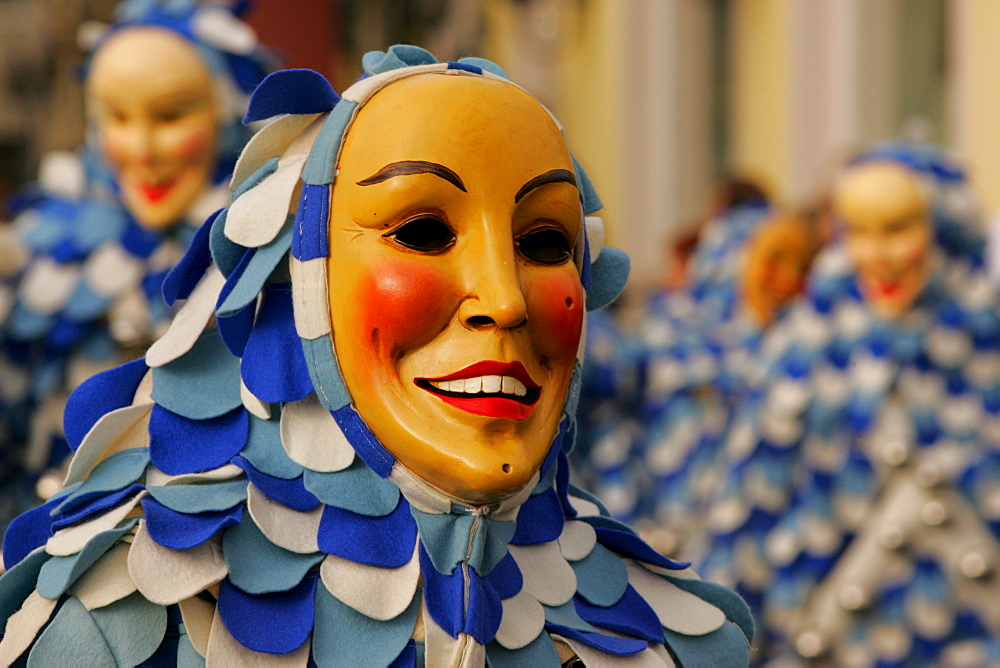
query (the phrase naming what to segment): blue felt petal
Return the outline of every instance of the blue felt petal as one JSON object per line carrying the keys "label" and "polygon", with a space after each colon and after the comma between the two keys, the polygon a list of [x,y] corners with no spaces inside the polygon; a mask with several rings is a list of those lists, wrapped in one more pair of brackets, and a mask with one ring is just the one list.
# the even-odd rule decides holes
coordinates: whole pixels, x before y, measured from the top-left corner
{"label": "blue felt petal", "polygon": [[204,420],[222,415],[242,406],[239,378],[239,360],[229,353],[216,329],[205,331],[189,352],[179,358],[153,370],[153,399],[161,406],[174,413],[196,420]]}
{"label": "blue felt petal", "polygon": [[7,622],[12,614],[21,608],[24,601],[31,592],[35,590],[39,573],[44,564],[52,557],[43,550],[39,550],[21,560],[15,565],[7,570],[0,578],[0,635],[4,634]]}
{"label": "blue felt petal", "polygon": [[304,578],[311,568],[324,559],[325,555],[321,553],[306,555],[291,552],[280,547],[265,537],[253,521],[249,513],[245,513],[240,523],[226,531],[223,537],[223,552],[228,568],[228,578],[232,584],[248,594],[261,594],[291,590]]}
{"label": "blue felt petal", "polygon": [[592,604],[605,607],[615,604],[625,593],[628,587],[628,573],[622,560],[600,544],[596,544],[590,554],[578,561],[569,562],[577,576],[577,594]]}
{"label": "blue felt petal", "polygon": [[35,549],[46,543],[53,533],[51,511],[59,505],[61,499],[51,499],[45,503],[20,515],[10,522],[4,535],[3,548],[3,564],[9,569],[19,562]]}
{"label": "blue felt petal", "polygon": [[[391,472],[395,460],[374,435],[351,404],[330,412],[346,437],[362,460],[381,477],[388,477]],[[328,340],[332,337],[324,337]]]}
{"label": "blue felt petal", "polygon": [[302,261],[328,256],[328,237],[330,186],[303,184],[295,220],[294,232],[292,236],[292,253],[295,258]]}
{"label": "blue felt petal", "polygon": [[199,227],[191,241],[185,254],[175,267],[168,273],[162,285],[161,292],[166,303],[171,306],[179,299],[187,299],[210,265],[212,260],[209,242],[211,227],[221,210],[214,213]]}
{"label": "blue felt petal", "polygon": [[421,599],[416,595],[405,611],[392,620],[378,621],[358,612],[340,601],[328,592],[324,586],[316,588],[316,618],[312,642],[313,659],[320,668],[328,666],[389,666],[409,644],[416,622]]}
{"label": "blue felt petal", "polygon": [[340,98],[334,91],[330,84],[321,74],[309,69],[291,69],[271,73],[257,86],[252,95],[247,113],[242,122],[249,123],[266,119],[281,114],[305,114],[322,113],[331,110]]}
{"label": "blue felt petal", "polygon": [[485,579],[496,592],[499,597],[503,600],[513,597],[521,591],[523,586],[523,576],[512,555],[508,553],[499,562],[494,569],[486,575]]}
{"label": "blue felt petal", "polygon": [[105,414],[123,407],[131,405],[136,390],[148,368],[143,360],[139,359],[96,375],[83,382],[72,394],[67,402],[64,415],[64,425],[66,438],[71,448],[75,451],[91,427]]}
{"label": "blue felt petal", "polygon": [[138,523],[138,518],[130,518],[114,529],[100,533],[93,537],[79,553],[73,555],[52,557],[40,568],[37,584],[37,590],[41,596],[53,600],[58,598],[90,567]]}
{"label": "blue felt petal", "polygon": [[150,447],[149,452],[152,462],[162,471],[171,475],[178,475],[206,471],[225,465],[240,452],[246,442],[248,433],[248,412],[241,406],[219,416],[205,419],[191,419],[175,413],[159,405],[153,405],[149,423]]}
{"label": "blue felt petal", "polygon": [[599,518],[583,517],[582,520],[587,522],[594,526],[598,542],[612,550],[632,558],[665,568],[675,570],[683,570],[691,564],[682,562],[676,562],[661,555],[637,536],[632,533],[602,526]]}
{"label": "blue felt petal", "polygon": [[264,420],[251,415],[247,443],[240,455],[257,470],[270,476],[286,479],[292,479],[301,476],[305,469],[301,465],[294,462],[288,457],[281,443],[280,434],[280,422],[276,419]]}
{"label": "blue felt petal", "polygon": [[99,628],[91,615],[76,597],[70,597],[60,608],[56,614],[31,647],[26,665],[30,668],[85,666],[114,666],[118,664]]}
{"label": "blue felt petal", "polygon": [[259,471],[248,461],[242,457],[236,457],[232,462],[244,469],[253,484],[261,490],[266,496],[295,510],[305,512],[313,509],[321,502],[305,488],[302,478],[285,479],[270,476]]}
{"label": "blue felt petal", "polygon": [[312,572],[290,591],[256,595],[246,594],[234,586],[227,580],[222,580],[218,601],[218,612],[229,633],[241,644],[255,651],[276,654],[287,654],[301,647],[313,630],[315,615],[314,599],[317,582],[317,572]]}
{"label": "blue felt petal", "polygon": [[355,562],[387,568],[399,568],[410,560],[417,535],[416,523],[410,513],[409,505],[401,495],[397,509],[385,517],[371,518],[331,506],[324,507],[318,534],[318,543],[321,550]]}
{"label": "blue felt petal", "polygon": [[276,237],[269,243],[256,249],[252,254],[248,251],[249,259],[241,272],[234,271],[230,279],[234,284],[215,312],[219,317],[227,317],[235,314],[253,302],[291,245],[294,218],[289,216]]}
{"label": "blue felt petal", "polygon": [[424,599],[427,610],[438,625],[453,638],[457,638],[464,625],[463,617],[465,596],[465,583],[462,576],[461,568],[456,566],[453,572],[446,574],[438,572],[422,544],[419,549],[419,555],[423,584]]}
{"label": "blue felt petal", "polygon": [[190,514],[211,511],[219,511],[231,508],[246,500],[247,496],[247,479],[238,479],[233,481],[199,484],[185,484],[147,487],[149,494],[159,503],[173,511]]}
{"label": "blue felt petal", "polygon": [[57,512],[63,514],[70,512],[112,492],[123,489],[139,480],[144,472],[149,461],[148,451],[144,448],[134,448],[115,453],[102,461],[96,466],[88,478],[70,495],[64,498],[57,508]]}
{"label": "blue felt petal", "polygon": [[517,517],[517,530],[510,542],[516,545],[532,545],[557,540],[562,531],[564,521],[561,503],[555,489],[550,487],[546,492],[529,497],[519,509]]}
{"label": "blue felt petal", "polygon": [[605,306],[612,302],[623,290],[627,281],[630,270],[630,262],[628,256],[622,251],[606,246],[591,266],[592,278],[592,286],[586,295],[586,307],[588,311],[596,310]]}
{"label": "blue felt petal", "polygon": [[580,631],[592,632],[597,633],[599,630],[594,626],[580,617],[572,600],[560,606],[551,606],[543,605],[545,619],[547,624],[551,624],[570,627]]}
{"label": "blue felt petal", "polygon": [[266,286],[257,319],[245,349],[241,371],[243,380],[249,390],[262,401],[273,403],[297,401],[308,395],[313,389],[299,337],[295,329],[290,283],[276,283]]}
{"label": "blue felt petal", "polygon": [[484,645],[493,640],[501,622],[503,611],[500,597],[495,590],[472,569],[467,569],[467,575],[469,580],[468,597],[468,609],[463,631]]}
{"label": "blue felt petal", "polygon": [[591,605],[579,598],[574,598],[574,604],[581,618],[597,626],[659,644],[664,641],[663,627],[657,615],[633,587],[629,585],[621,599],[610,607]]}
{"label": "blue felt petal", "polygon": [[228,317],[217,317],[216,322],[220,336],[229,352],[236,357],[242,357],[253,328],[256,304],[250,304]]}
{"label": "blue felt petal", "polygon": [[[645,650],[649,646],[647,641],[629,638],[622,638],[578,631],[569,627],[546,623],[546,629],[550,632],[574,640],[578,641],[601,651],[618,656],[632,655]],[[715,665],[747,665],[745,664],[724,664]]]}
{"label": "blue felt petal", "polygon": [[160,645],[167,629],[167,612],[166,607],[151,602],[139,592],[134,593],[109,605],[94,610],[90,613],[100,630],[119,666],[137,666],[152,656]]}
{"label": "blue felt petal", "polygon": [[390,513],[397,507],[400,495],[399,488],[389,480],[380,477],[362,461],[356,458],[348,468],[334,473],[325,473],[306,469],[303,475],[304,486],[323,503],[345,509],[366,516],[381,517]]}
{"label": "blue felt petal", "polygon": [[71,512],[58,513],[53,516],[52,530],[57,531],[63,528],[71,526],[91,516],[118,505],[126,499],[134,496],[145,488],[142,484],[136,483],[125,488],[105,495],[89,496],[83,504],[73,503]]}
{"label": "blue felt petal", "polygon": [[520,668],[524,666],[556,666],[561,664],[559,656],[551,639],[547,633],[540,632],[538,637],[526,646],[517,650],[510,650],[495,642],[490,643],[486,648],[487,663],[490,668]]}
{"label": "blue felt petal", "polygon": [[151,538],[160,545],[177,550],[192,548],[205,542],[223,528],[237,524],[243,515],[243,505],[229,509],[193,514],[180,513],[169,509],[149,496],[140,501],[146,517],[146,528]]}

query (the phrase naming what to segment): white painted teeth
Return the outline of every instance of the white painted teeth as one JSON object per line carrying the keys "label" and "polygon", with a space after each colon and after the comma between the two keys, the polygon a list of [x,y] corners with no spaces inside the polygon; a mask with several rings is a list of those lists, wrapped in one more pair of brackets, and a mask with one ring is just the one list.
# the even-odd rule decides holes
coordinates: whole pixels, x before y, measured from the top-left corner
{"label": "white painted teeth", "polygon": [[435,387],[441,390],[452,392],[472,394],[484,393],[493,394],[502,393],[522,397],[527,395],[527,387],[520,381],[513,377],[494,375],[484,376],[446,381],[428,381]]}

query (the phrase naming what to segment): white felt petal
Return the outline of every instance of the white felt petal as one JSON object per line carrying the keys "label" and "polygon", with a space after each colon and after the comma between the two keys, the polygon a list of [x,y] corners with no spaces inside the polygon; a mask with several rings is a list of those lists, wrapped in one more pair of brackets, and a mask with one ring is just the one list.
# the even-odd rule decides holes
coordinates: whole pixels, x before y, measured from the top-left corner
{"label": "white felt petal", "polygon": [[319,526],[323,510],[323,504],[308,512],[299,512],[270,499],[251,483],[248,487],[248,496],[247,505],[252,517],[257,525],[269,540],[286,549],[297,553],[308,554],[319,552],[319,547],[317,541]]}
{"label": "white felt petal", "polygon": [[575,573],[560,552],[557,542],[553,541],[536,545],[524,546],[509,545],[508,549],[518,565],[524,580],[523,589],[545,605],[558,606],[568,602],[575,594],[577,583]]}
{"label": "white felt petal", "polygon": [[496,641],[506,648],[512,650],[522,648],[534,640],[544,628],[545,620],[544,610],[537,600],[525,591],[521,591],[516,595],[501,602],[503,610],[501,623],[495,637]]}
{"label": "white felt petal", "polygon": [[667,580],[652,573],[633,560],[625,559],[630,583],[656,613],[664,627],[685,635],[704,635],[722,627],[726,620],[724,612],[706,601],[681,589]]}
{"label": "white felt petal", "polygon": [[344,470],[354,461],[355,451],[328,410],[319,401],[315,393],[311,392],[307,397],[299,401],[286,404],[281,414],[280,425],[281,442],[289,458],[296,463],[309,469],[321,472],[332,472]]}
{"label": "white felt petal", "polygon": [[257,39],[254,30],[247,24],[237,18],[229,11],[220,7],[205,7],[196,12],[192,24],[192,28],[196,35],[208,43],[230,53],[242,55],[250,54],[257,47]]}
{"label": "white felt petal", "polygon": [[236,243],[248,247],[260,247],[270,242],[276,237],[286,220],[293,194],[306,159],[297,156],[287,161],[280,159],[278,169],[259,184],[243,194],[230,205],[225,222],[225,236]]}
{"label": "white felt petal", "polygon": [[140,382],[133,397],[132,405],[148,404],[152,404],[153,400],[151,395],[153,383],[153,375],[151,370],[148,370]]}
{"label": "white felt petal", "polygon": [[193,548],[182,550],[175,550],[161,546],[152,539],[146,530],[144,521],[140,521],[138,530],[135,535],[128,558],[129,571],[140,592],[151,602],[163,605],[170,605],[190,597],[220,582],[227,574],[228,570],[217,541],[213,539]]}
{"label": "white felt petal", "polygon": [[48,193],[61,196],[71,200],[76,200],[83,197],[86,184],[86,175],[84,166],[80,158],[73,152],[61,150],[53,150],[42,155],[39,165],[38,181],[42,188]]}
{"label": "white felt petal", "polygon": [[597,542],[596,532],[590,524],[580,521],[571,520],[564,523],[563,531],[558,539],[559,546],[563,556],[569,561],[577,561],[589,555]]}
{"label": "white felt petal", "polygon": [[570,504],[575,508],[580,516],[600,516],[600,510],[598,506],[592,502],[588,500],[571,495],[569,495]]}
{"label": "white felt petal", "polygon": [[648,651],[652,652],[662,660],[664,665],[668,668],[676,668],[676,664],[664,645],[651,643]]}
{"label": "white felt petal", "polygon": [[234,668],[238,667],[255,668],[295,668],[307,666],[311,647],[311,637],[306,640],[301,647],[287,654],[273,654],[256,652],[242,645],[230,634],[216,611],[212,624],[206,654],[206,668]]}
{"label": "white felt petal", "polygon": [[144,267],[142,262],[124,250],[119,243],[115,242],[104,243],[92,253],[83,266],[83,273],[86,282],[93,292],[99,295],[113,298],[139,283],[144,273]]}
{"label": "white felt petal", "polygon": [[327,291],[327,263],[324,257],[303,261],[290,257],[289,265],[293,284],[294,316],[296,331],[301,338],[312,340],[328,334],[332,331],[330,309]]}
{"label": "white felt petal", "polygon": [[148,421],[151,410],[151,404],[129,406],[112,411],[103,415],[91,428],[72,457],[64,484],[68,486],[86,478],[97,463],[118,451],[138,447],[149,447]]}
{"label": "white felt petal", "polygon": [[226,279],[213,264],[194,289],[174,318],[166,332],[148,349],[145,360],[149,367],[158,367],[176,359],[188,352],[203,332],[215,309],[218,297]]}
{"label": "white felt petal", "polygon": [[411,560],[402,567],[394,569],[384,568],[358,563],[333,555],[327,555],[320,568],[321,578],[328,591],[342,602],[368,617],[383,621],[393,619],[405,611],[412,601],[420,576],[418,553],[416,549]]}
{"label": "white felt petal", "polygon": [[139,503],[148,493],[144,489],[134,497],[105,512],[94,519],[58,531],[46,542],[46,551],[55,556],[67,556],[80,552],[93,537],[100,533],[114,529],[120,522],[130,515]]}
{"label": "white felt petal", "polygon": [[39,595],[37,591],[32,591],[27,597],[19,610],[9,617],[6,623],[5,634],[0,642],[0,665],[9,666],[28,649],[40,630],[49,620],[59,600],[49,600]]}
{"label": "white felt petal", "polygon": [[237,162],[231,182],[233,191],[238,187],[258,169],[271,158],[280,155],[301,132],[311,123],[318,118],[319,114],[309,114],[307,115],[289,115],[279,118],[267,125],[254,135],[242,152]]}
{"label": "white felt petal", "polygon": [[585,644],[553,633],[552,638],[563,642],[569,645],[586,666],[599,666],[603,668],[667,668],[674,665],[673,662],[667,664],[660,655],[650,648],[633,655],[618,656],[602,652]]}
{"label": "white felt petal", "polygon": [[585,229],[589,246],[591,263],[597,260],[603,247],[605,239],[605,226],[602,218],[597,216],[585,216]]}
{"label": "white felt petal", "polygon": [[431,667],[466,668],[481,668],[486,665],[485,647],[479,644],[471,637],[463,633],[459,633],[457,638],[453,638],[436,623],[425,608],[422,613],[424,629],[424,665]]}
{"label": "white felt petal", "polygon": [[210,633],[215,613],[216,606],[208,601],[198,597],[192,597],[181,601],[178,604],[188,637],[195,650],[203,657],[207,654]]}
{"label": "white felt petal", "polygon": [[256,397],[246,386],[241,377],[240,384],[240,391],[241,401],[244,407],[253,415],[264,420],[269,420],[271,416],[270,405]]}
{"label": "white felt petal", "polygon": [[74,583],[69,592],[78,598],[87,610],[92,610],[109,605],[132,594],[137,588],[128,571],[128,556],[131,546],[126,543],[120,543],[103,556]]}
{"label": "white felt petal", "polygon": [[31,264],[21,282],[19,292],[21,299],[27,308],[36,314],[47,315],[55,313],[65,305],[75,290],[79,281],[79,267],[75,265],[60,265],[50,258],[42,257]]}
{"label": "white felt petal", "polygon": [[145,483],[147,487],[208,482],[228,480],[238,477],[244,473],[243,469],[233,464],[227,464],[218,468],[203,472],[175,475],[169,475],[152,466],[147,467]]}

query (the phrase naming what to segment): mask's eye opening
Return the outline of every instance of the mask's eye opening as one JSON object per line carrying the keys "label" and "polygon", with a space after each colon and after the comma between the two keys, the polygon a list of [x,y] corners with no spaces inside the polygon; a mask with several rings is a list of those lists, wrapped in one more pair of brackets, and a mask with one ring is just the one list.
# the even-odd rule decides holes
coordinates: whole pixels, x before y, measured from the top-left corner
{"label": "mask's eye opening", "polygon": [[564,231],[558,227],[550,226],[536,228],[517,238],[515,242],[519,253],[529,261],[545,265],[558,265],[566,262],[572,258],[572,246]]}
{"label": "mask's eye opening", "polygon": [[408,249],[424,253],[436,253],[444,251],[453,245],[456,240],[456,235],[442,219],[432,214],[421,214],[410,219],[383,235],[383,237],[388,238]]}

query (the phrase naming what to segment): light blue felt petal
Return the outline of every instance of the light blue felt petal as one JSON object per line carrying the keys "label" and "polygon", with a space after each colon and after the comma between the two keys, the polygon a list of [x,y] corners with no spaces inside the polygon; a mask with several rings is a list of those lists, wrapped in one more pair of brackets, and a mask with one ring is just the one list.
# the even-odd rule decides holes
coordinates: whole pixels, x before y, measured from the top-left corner
{"label": "light blue felt petal", "polygon": [[596,633],[601,631],[581,618],[578,613],[572,600],[558,607],[543,605],[546,623],[569,627],[584,631],[592,632]]}
{"label": "light blue felt petal", "polygon": [[495,566],[508,555],[508,544],[516,530],[515,522],[497,521],[486,518],[481,527],[472,538],[472,543],[467,562],[480,575],[486,575],[492,572]]}
{"label": "light blue felt petal", "polygon": [[365,516],[380,517],[390,514],[396,507],[400,496],[399,488],[389,480],[379,476],[360,459],[356,458],[348,468],[332,473],[324,473],[306,469],[303,475],[303,481],[307,490],[311,492],[323,503],[345,509]]}
{"label": "light blue felt petal", "polygon": [[274,270],[291,246],[291,235],[294,224],[294,216],[290,214],[275,239],[257,249],[239,278],[238,282],[216,311],[218,316],[227,317],[236,313],[255,300]]}
{"label": "light blue felt petal", "polygon": [[441,574],[450,574],[465,557],[468,539],[474,519],[471,514],[436,514],[426,513],[411,506],[411,512],[418,525],[421,544],[426,551],[435,569]]}
{"label": "light blue felt petal", "polygon": [[[228,239],[224,233],[225,224],[228,213],[228,207],[217,215],[209,231],[209,246],[212,259],[222,274],[228,277],[233,271],[247,250],[247,248]],[[277,159],[273,158],[260,168],[258,172],[270,166],[276,169],[277,165]],[[252,175],[247,181],[253,179]]]}
{"label": "light blue felt petal", "polygon": [[247,479],[236,480],[217,483],[188,484],[147,487],[149,494],[161,504],[174,511],[185,513],[195,513],[225,510],[245,501],[247,497]]}
{"label": "light blue felt petal", "polygon": [[628,588],[628,574],[622,559],[600,544],[596,544],[589,555],[578,561],[569,562],[577,576],[577,594],[593,605],[605,607],[613,605],[619,601]]}
{"label": "light blue felt petal", "polygon": [[316,617],[312,643],[313,658],[319,667],[334,666],[387,666],[400,654],[409,641],[414,629],[421,597],[415,596],[406,610],[395,618],[387,621],[378,621],[356,611],[337,599],[322,586],[316,588]]}
{"label": "light blue felt petal", "polygon": [[39,572],[42,567],[52,557],[43,550],[39,550],[25,557],[0,577],[0,637],[5,633],[7,622],[12,614],[21,608],[24,601],[31,592],[35,590]]}
{"label": "light blue felt petal", "polygon": [[731,622],[727,621],[722,627],[708,634],[697,636],[687,636],[664,628],[667,646],[685,668],[714,668],[720,666],[749,666],[749,646],[741,630]]}
{"label": "light blue felt petal", "polygon": [[140,664],[154,654],[162,641],[167,627],[167,607],[150,602],[139,591],[134,593],[109,605],[91,611],[91,615],[101,632],[119,666],[134,666]]}
{"label": "light blue felt petal", "polygon": [[61,313],[64,317],[75,322],[86,322],[94,319],[103,314],[112,302],[111,298],[97,294],[84,282],[80,282]]}
{"label": "light blue felt petal", "polygon": [[18,302],[9,313],[5,323],[6,334],[16,340],[32,340],[37,339],[45,335],[55,322],[55,318],[51,316],[44,316],[28,310],[22,303]]}
{"label": "light blue felt petal", "polygon": [[319,552],[307,555],[290,552],[273,543],[262,533],[253,521],[249,513],[244,513],[242,521],[225,532],[222,543],[224,556],[229,570],[228,576],[231,583],[246,593],[257,594],[286,591],[297,585],[312,567],[327,556]]}
{"label": "light blue felt petal", "polygon": [[138,518],[131,518],[122,522],[114,529],[100,533],[93,537],[79,553],[69,556],[61,556],[53,557],[42,566],[38,574],[37,589],[40,595],[51,600],[57,599],[88,569],[113,546],[117,543],[119,539],[138,523]]}
{"label": "light blue felt petal", "polygon": [[196,420],[217,417],[242,405],[240,393],[239,360],[231,355],[216,330],[212,329],[203,334],[189,352],[179,358],[153,370],[153,384],[152,397],[159,404],[171,412]]}
{"label": "light blue felt petal", "polygon": [[600,199],[589,177],[575,156],[571,156],[574,165],[574,169],[581,194],[581,198],[585,215],[591,215],[603,208],[603,204]]}
{"label": "light blue felt petal", "polygon": [[143,474],[149,461],[148,449],[143,448],[133,448],[113,454],[99,463],[88,478],[77,488],[75,492],[63,500],[56,509],[55,514],[65,514],[107,494],[124,488],[139,480]]}
{"label": "light blue felt petal", "polygon": [[303,169],[301,178],[304,183],[312,185],[328,185],[334,182],[335,163],[344,132],[359,104],[341,99],[334,107],[317,136]]}
{"label": "light blue felt petal", "polygon": [[249,432],[246,445],[239,455],[245,459],[257,470],[270,476],[288,480],[301,476],[305,468],[291,460],[282,446],[280,434],[280,423],[278,419],[264,420],[250,415]]}
{"label": "light blue felt petal", "polygon": [[429,51],[417,46],[402,44],[390,46],[386,51],[369,51],[362,56],[362,64],[365,72],[373,75],[412,66],[436,64],[437,60]]}
{"label": "light blue felt petal", "polygon": [[490,668],[521,668],[525,666],[557,666],[561,664],[558,654],[552,641],[548,634],[543,631],[539,633],[538,637],[526,646],[516,650],[510,650],[494,641],[486,646],[487,661]]}
{"label": "light blue felt petal", "polygon": [[76,597],[70,597],[62,606],[51,622],[40,635],[34,644],[28,656],[27,664],[28,668],[47,668],[112,667],[117,665],[113,654],[99,628],[91,615]]}
{"label": "light blue felt petal", "polygon": [[509,80],[510,79],[505,70],[495,63],[486,59],[477,57],[463,57],[458,60],[459,63],[478,67],[484,71]]}
{"label": "light blue felt petal", "polygon": [[185,632],[178,640],[177,651],[177,668],[205,668],[205,658],[200,655],[194,648],[189,637]]}
{"label": "light blue felt petal", "polygon": [[627,281],[630,269],[630,262],[628,257],[623,251],[609,247],[605,247],[598,258],[591,265],[593,285],[586,295],[586,307],[588,311],[596,310],[605,306],[612,302],[623,290]]}
{"label": "light blue felt petal", "polygon": [[330,411],[339,411],[346,408],[351,404],[352,398],[340,373],[338,364],[334,350],[331,336],[325,335],[313,340],[302,339],[301,343],[306,362],[317,396],[324,407]]}

